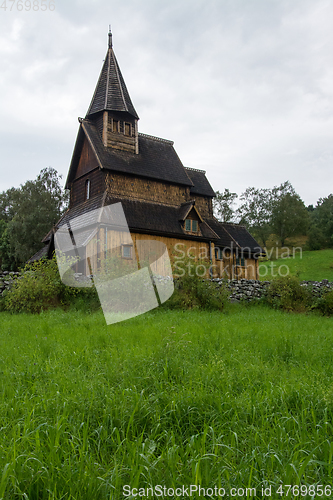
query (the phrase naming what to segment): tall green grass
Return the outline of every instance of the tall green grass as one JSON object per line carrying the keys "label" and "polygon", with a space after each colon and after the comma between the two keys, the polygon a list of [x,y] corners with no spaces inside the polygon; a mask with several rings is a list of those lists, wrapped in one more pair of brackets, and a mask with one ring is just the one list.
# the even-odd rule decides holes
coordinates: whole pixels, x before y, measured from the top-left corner
{"label": "tall green grass", "polygon": [[[101,313],[86,315],[76,312],[50,311],[39,316],[0,314],[1,331],[0,336],[0,499],[53,499],[123,499],[123,485],[132,487],[198,485],[205,487],[256,487],[272,485],[273,491],[281,484],[332,484],[333,428],[333,318],[282,313],[261,306],[249,307],[233,305],[226,312],[170,311],[158,310],[108,328]],[[271,498],[282,498],[273,493]]]}
{"label": "tall green grass", "polygon": [[[333,249],[325,249],[327,250],[309,251],[303,251],[301,255],[299,251],[296,251],[294,257],[286,258],[281,258],[262,262],[259,267],[260,276],[262,280],[270,280],[272,276],[277,275],[280,269],[283,275],[287,273],[288,269],[291,275],[299,277],[300,280],[308,280],[319,281],[326,279],[333,282]],[[272,257],[276,254],[273,252]]]}

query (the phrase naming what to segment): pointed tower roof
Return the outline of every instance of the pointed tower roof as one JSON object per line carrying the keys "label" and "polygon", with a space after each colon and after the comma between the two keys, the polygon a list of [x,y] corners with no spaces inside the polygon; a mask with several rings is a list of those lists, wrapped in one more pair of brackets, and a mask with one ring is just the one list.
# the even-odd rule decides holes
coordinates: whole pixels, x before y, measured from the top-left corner
{"label": "pointed tower roof", "polygon": [[86,116],[87,117],[95,113],[106,110],[109,111],[116,111],[127,112],[137,119],[139,119],[131,100],[117,61],[113,48],[111,31],[109,31],[109,38],[108,49],[95,91]]}

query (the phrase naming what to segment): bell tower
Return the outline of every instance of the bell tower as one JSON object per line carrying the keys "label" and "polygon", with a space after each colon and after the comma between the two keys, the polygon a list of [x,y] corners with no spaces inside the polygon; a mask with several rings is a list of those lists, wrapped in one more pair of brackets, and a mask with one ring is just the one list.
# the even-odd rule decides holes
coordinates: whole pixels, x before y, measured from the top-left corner
{"label": "bell tower", "polygon": [[100,122],[102,118],[102,139],[105,147],[132,152],[138,155],[138,122],[139,118],[133,105],[120,69],[113,49],[112,36],[111,30],[109,31],[108,38],[108,49],[95,91],[87,113],[86,118],[91,120]]}

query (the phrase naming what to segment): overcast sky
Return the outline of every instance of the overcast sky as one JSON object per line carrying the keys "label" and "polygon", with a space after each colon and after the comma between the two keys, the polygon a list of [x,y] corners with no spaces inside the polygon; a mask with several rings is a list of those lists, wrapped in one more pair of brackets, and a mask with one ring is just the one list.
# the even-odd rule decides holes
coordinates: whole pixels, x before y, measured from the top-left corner
{"label": "overcast sky", "polygon": [[[18,3],[7,0],[7,10],[0,8],[0,146],[1,150],[0,177],[0,191],[35,178],[41,169],[50,166],[66,177],[78,129],[78,118],[86,115],[107,49],[108,23],[112,25],[114,49],[134,105],[140,117],[139,131],[174,141],[176,151],[185,166],[205,170],[213,188],[222,191],[227,188],[240,194],[249,186],[272,187],[289,179],[306,204],[315,204],[318,199],[333,193],[333,2],[329,0],[129,0],[54,0],[54,11],[49,11],[49,1],[42,0],[48,7],[45,12],[29,10],[29,1],[23,3],[23,11]],[[35,9],[41,6],[41,0],[35,0]]]}

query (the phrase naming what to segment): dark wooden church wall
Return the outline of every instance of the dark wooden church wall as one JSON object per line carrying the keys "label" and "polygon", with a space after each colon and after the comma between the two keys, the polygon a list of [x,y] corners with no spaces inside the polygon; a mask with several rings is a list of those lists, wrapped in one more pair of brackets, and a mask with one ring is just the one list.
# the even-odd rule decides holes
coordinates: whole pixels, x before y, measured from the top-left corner
{"label": "dark wooden church wall", "polygon": [[75,178],[78,178],[87,173],[95,169],[98,165],[96,157],[87,139],[85,138],[83,145],[81,154],[76,173]]}
{"label": "dark wooden church wall", "polygon": [[86,200],[86,182],[89,178],[90,182],[90,198],[91,198],[99,194],[103,194],[105,190],[105,173],[98,168],[94,169],[96,170],[91,171],[78,179],[74,180],[71,191],[71,196],[70,205],[71,207],[83,202]]}

